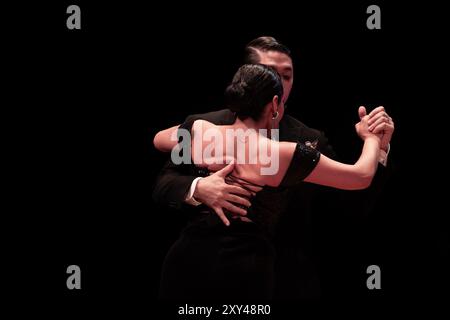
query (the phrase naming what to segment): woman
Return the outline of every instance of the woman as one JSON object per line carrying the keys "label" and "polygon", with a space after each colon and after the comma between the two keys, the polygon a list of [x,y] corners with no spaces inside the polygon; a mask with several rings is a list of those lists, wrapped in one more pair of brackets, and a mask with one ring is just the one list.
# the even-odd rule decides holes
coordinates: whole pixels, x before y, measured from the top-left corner
{"label": "woman", "polygon": [[[369,186],[377,168],[380,143],[379,137],[369,132],[366,116],[356,127],[357,133],[365,141],[360,159],[352,166],[331,160],[314,149],[301,143],[279,142],[269,138],[274,132],[269,129],[276,129],[284,111],[282,99],[283,89],[279,75],[269,67],[262,65],[244,65],[238,70],[226,92],[229,108],[237,114],[237,120],[231,125],[217,126],[206,121],[198,120],[183,124],[181,128],[190,132],[193,139],[187,143],[193,164],[190,169],[197,175],[206,175],[225,166],[223,159],[235,161],[235,169],[228,179],[229,183],[239,185],[249,190],[258,197],[258,192],[275,188],[285,188],[304,181],[346,190],[362,189]],[[197,215],[183,231],[181,237],[170,250],[164,263],[161,284],[161,297],[166,298],[202,300],[243,299],[270,299],[273,288],[273,273],[274,253],[269,234],[277,220],[266,211],[254,210],[250,206],[247,216],[234,219],[229,227],[223,226],[214,214]],[[180,128],[174,127],[157,133],[154,140],[155,147],[162,151],[170,151],[177,145],[177,141],[170,139]],[[205,213],[209,212],[209,208],[199,207]],[[260,129],[270,130],[266,135]],[[248,134],[230,134],[239,132]]]}

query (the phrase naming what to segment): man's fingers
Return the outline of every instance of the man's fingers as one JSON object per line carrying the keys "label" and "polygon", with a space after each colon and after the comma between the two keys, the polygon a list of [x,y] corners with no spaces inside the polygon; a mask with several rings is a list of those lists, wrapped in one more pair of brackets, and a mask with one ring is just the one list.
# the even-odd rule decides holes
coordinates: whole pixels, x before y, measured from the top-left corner
{"label": "man's fingers", "polygon": [[228,220],[223,211],[221,207],[218,207],[214,208],[214,210],[216,213],[220,218],[226,226],[229,226],[230,224],[229,220]]}
{"label": "man's fingers", "polygon": [[369,117],[371,117],[380,112],[385,112],[385,110],[383,106],[380,106],[376,108],[369,113]]}
{"label": "man's fingers", "polygon": [[251,205],[250,201],[247,200],[247,199],[231,194],[229,194],[227,198],[228,201],[232,202],[248,207],[252,206]]}
{"label": "man's fingers", "polygon": [[360,106],[358,109],[358,114],[360,119],[362,119],[365,115],[366,117],[367,112],[365,107],[364,106]]}
{"label": "man's fingers", "polygon": [[220,170],[216,172],[216,174],[222,177],[226,177],[229,174],[234,170],[234,162],[230,162],[229,164]]}
{"label": "man's fingers", "polygon": [[229,193],[231,193],[239,195],[243,195],[249,197],[251,196],[251,193],[247,190],[243,188],[236,186],[232,185],[228,185],[226,189]]}
{"label": "man's fingers", "polygon": [[379,117],[376,121],[371,124],[370,124],[368,129],[371,131],[376,127],[382,123],[389,123],[389,122],[388,118],[384,117]]}
{"label": "man's fingers", "polygon": [[232,213],[240,215],[245,215],[247,214],[246,210],[245,210],[234,205],[227,201],[225,201],[222,206],[225,210],[226,209]]}

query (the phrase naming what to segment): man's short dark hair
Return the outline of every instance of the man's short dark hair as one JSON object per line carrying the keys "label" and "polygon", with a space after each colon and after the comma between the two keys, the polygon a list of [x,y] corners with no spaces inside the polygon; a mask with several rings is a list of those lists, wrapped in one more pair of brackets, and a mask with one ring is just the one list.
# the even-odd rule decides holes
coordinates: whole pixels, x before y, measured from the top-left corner
{"label": "man's short dark hair", "polygon": [[260,57],[258,51],[266,52],[269,51],[274,51],[278,52],[283,53],[291,57],[291,53],[289,49],[284,45],[277,41],[275,38],[267,36],[263,36],[255,39],[251,41],[246,45],[245,50],[244,59],[244,63],[249,64],[254,64],[260,62]]}

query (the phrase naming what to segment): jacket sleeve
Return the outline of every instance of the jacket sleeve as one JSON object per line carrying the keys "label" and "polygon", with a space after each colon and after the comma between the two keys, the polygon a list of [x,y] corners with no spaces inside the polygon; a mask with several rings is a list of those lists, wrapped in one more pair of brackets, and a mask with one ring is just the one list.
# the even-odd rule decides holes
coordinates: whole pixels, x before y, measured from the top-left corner
{"label": "jacket sleeve", "polygon": [[160,172],[155,181],[152,197],[155,202],[159,205],[169,207],[176,209],[181,209],[184,204],[184,200],[188,192],[193,181],[196,177],[189,174],[188,165],[183,164],[179,165],[175,165],[170,158],[169,158]]}

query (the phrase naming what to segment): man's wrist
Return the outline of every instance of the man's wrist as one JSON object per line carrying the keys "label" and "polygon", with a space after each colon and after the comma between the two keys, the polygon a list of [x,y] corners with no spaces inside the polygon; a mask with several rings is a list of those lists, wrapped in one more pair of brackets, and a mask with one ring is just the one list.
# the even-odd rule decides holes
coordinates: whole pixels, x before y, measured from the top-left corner
{"label": "man's wrist", "polygon": [[380,149],[379,162],[380,163],[384,166],[387,166],[388,154],[389,156],[390,148],[390,144],[388,144],[386,150],[382,148]]}
{"label": "man's wrist", "polygon": [[388,145],[383,146],[382,144],[381,149],[382,150],[388,154],[390,149],[390,143],[386,144]]}
{"label": "man's wrist", "polygon": [[191,186],[185,198],[185,202],[188,204],[195,206],[201,205],[202,203],[198,201],[198,200],[194,198],[194,194],[197,186],[197,183],[203,178],[201,177],[197,177],[192,181]]}

